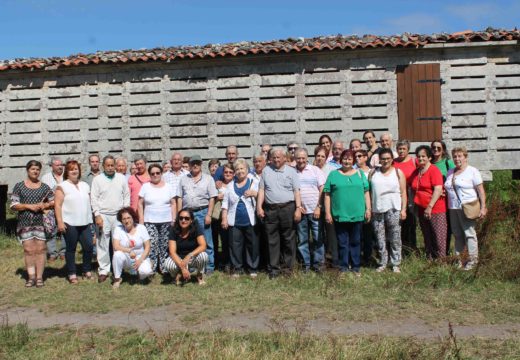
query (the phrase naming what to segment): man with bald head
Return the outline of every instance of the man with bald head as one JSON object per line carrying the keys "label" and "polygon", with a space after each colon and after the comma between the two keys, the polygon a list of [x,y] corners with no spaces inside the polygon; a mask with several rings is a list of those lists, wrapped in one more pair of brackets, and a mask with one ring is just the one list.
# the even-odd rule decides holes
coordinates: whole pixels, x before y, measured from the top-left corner
{"label": "man with bald head", "polygon": [[163,180],[170,185],[173,190],[174,195],[175,193],[176,195],[178,190],[180,179],[186,175],[190,172],[182,168],[183,158],[182,154],[178,152],[174,152],[171,157],[170,161],[172,169],[162,175]]}
{"label": "man with bald head", "polygon": [[272,163],[263,169],[259,187],[257,203],[257,215],[263,220],[269,248],[269,278],[272,279],[280,275],[282,268],[280,264],[283,258],[285,270],[292,271],[296,254],[296,239],[295,224],[300,222],[302,214],[302,205],[300,195],[300,184],[296,170],[286,164],[286,153],[284,148],[272,149],[271,156]]}
{"label": "man with bald head", "polygon": [[340,157],[345,148],[344,142],[340,140],[333,141],[332,152],[333,157],[327,164],[332,170],[336,170],[342,167],[340,159]]}
{"label": "man with bald head", "polygon": [[384,148],[391,149],[392,151],[393,157],[394,159],[398,157],[397,151],[393,150],[393,138],[391,133],[385,132],[387,133],[383,133],[380,137],[380,146],[381,146],[372,156],[370,160],[370,167],[375,168],[373,167],[378,167],[380,166],[379,161],[379,150]]}

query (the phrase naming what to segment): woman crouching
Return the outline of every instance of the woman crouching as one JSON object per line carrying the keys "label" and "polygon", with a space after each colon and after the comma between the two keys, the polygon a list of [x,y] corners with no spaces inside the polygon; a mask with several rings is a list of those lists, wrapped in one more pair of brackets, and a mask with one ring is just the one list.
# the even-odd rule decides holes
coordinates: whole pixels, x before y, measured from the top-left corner
{"label": "woman crouching", "polygon": [[169,256],[164,263],[164,267],[170,274],[174,278],[177,285],[181,285],[181,278],[185,281],[190,280],[192,276],[196,276],[199,285],[205,284],[203,276],[208,260],[208,256],[206,252],[206,242],[203,234],[199,233],[192,211],[185,208],[179,212],[176,223],[170,232],[169,241]]}
{"label": "woman crouching", "polygon": [[122,224],[115,227],[113,235],[113,245],[114,253],[112,262],[114,277],[113,287],[118,288],[122,281],[121,277],[123,269],[127,270],[132,274],[138,274],[141,281],[146,279],[153,274],[152,265],[148,256],[150,252],[150,237],[145,226],[138,223],[138,217],[135,211],[131,207],[127,207],[120,210],[117,214],[117,220]]}

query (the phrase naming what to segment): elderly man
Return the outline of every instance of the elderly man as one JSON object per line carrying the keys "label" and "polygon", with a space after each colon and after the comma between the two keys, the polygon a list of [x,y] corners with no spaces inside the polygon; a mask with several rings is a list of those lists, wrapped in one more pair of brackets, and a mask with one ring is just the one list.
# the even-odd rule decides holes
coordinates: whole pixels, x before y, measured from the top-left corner
{"label": "elderly man", "polygon": [[262,153],[253,156],[253,167],[250,171],[251,177],[257,180],[258,181],[260,181],[262,172],[267,165],[266,156]]}
{"label": "elderly man", "polygon": [[387,148],[392,150],[393,157],[394,159],[398,157],[398,155],[396,151],[392,149],[393,147],[393,139],[391,134],[389,133],[383,133],[380,137],[380,143],[381,147],[373,154],[370,160],[370,167],[375,168],[373,167],[378,167],[380,166],[379,161],[379,151],[383,148]]}
{"label": "elderly man", "polygon": [[273,279],[279,275],[281,270],[280,262],[282,257],[285,266],[289,271],[293,269],[296,250],[296,239],[295,224],[301,220],[302,211],[300,195],[300,186],[298,176],[295,169],[286,164],[286,155],[284,149],[278,148],[271,151],[272,163],[263,170],[258,192],[257,209],[258,216],[264,220],[265,231],[269,242],[269,277]]}
{"label": "elderly man", "polygon": [[[237,147],[233,145],[228,145],[226,149],[225,155],[229,164],[233,165],[236,160],[238,157],[238,151]],[[223,166],[219,166],[216,171],[213,177],[216,183],[216,187],[219,188],[222,186],[224,168]]]}
{"label": "elderly man", "polygon": [[[308,163],[308,153],[306,149],[302,148],[296,150],[295,154],[297,175],[300,183],[300,192],[302,207],[302,220],[297,224],[298,232],[298,246],[299,252],[302,258],[305,271],[313,270],[317,272],[321,272],[324,265],[324,245],[320,235],[319,226],[319,221],[321,213],[321,206],[319,202],[321,197],[323,188],[326,180],[323,172],[317,167]],[[309,231],[312,235],[312,244],[310,241]]]}
{"label": "elderly man", "polygon": [[328,160],[327,164],[331,169],[332,170],[336,170],[342,167],[340,159],[341,154],[345,148],[344,142],[340,140],[337,140],[333,142],[332,151],[333,158],[329,161]]}
{"label": "elderly man", "polygon": [[[54,192],[58,184],[60,184],[63,180],[64,166],[61,159],[58,157],[52,157],[49,163],[50,168],[51,166],[51,171],[46,174],[42,177],[41,181],[49,186]],[[47,242],[47,255],[50,262],[54,262],[59,255],[60,259],[64,260],[66,248],[64,238],[55,232],[54,234],[50,235]],[[57,243],[58,237],[61,241],[61,244],[59,250],[57,250]],[[54,216],[54,210],[50,210],[53,214],[49,216]]]}
{"label": "elderly man", "polygon": [[83,176],[82,180],[88,183],[91,188],[92,184],[93,178],[100,174],[101,174],[100,165],[100,159],[99,155],[95,154],[91,154],[89,157],[88,162],[89,160],[90,171]]}
{"label": "elderly man", "polygon": [[137,172],[129,177],[128,182],[128,186],[130,190],[130,205],[133,209],[137,211],[138,207],[139,193],[143,184],[150,182],[150,177],[148,173],[147,166],[147,161],[145,155],[139,154],[134,157],[134,163],[136,167]]}
{"label": "elderly man", "polygon": [[180,178],[186,175],[190,172],[182,168],[182,164],[183,158],[181,153],[176,152],[171,155],[170,163],[172,167],[172,169],[162,175],[163,180],[172,187],[174,194],[177,194],[180,180]]}
{"label": "elderly man", "polygon": [[206,273],[211,274],[215,269],[213,240],[211,228],[211,215],[218,192],[213,179],[210,175],[202,173],[202,158],[198,155],[193,155],[190,160],[190,171],[186,176],[182,176],[179,183],[178,192],[179,197],[178,200],[177,209],[188,209],[193,212],[199,229],[199,233],[204,235],[206,242],[206,252],[209,258],[206,269]]}
{"label": "elderly man", "polygon": [[107,278],[110,271],[111,260],[110,255],[111,234],[116,221],[117,212],[124,207],[128,207],[130,203],[130,194],[127,182],[123,175],[115,172],[115,160],[113,156],[108,155],[103,158],[103,173],[95,177],[92,183],[91,194],[91,203],[94,214],[97,233],[97,240],[96,244],[97,254],[97,258],[99,266],[98,273],[98,282],[104,282]]}
{"label": "elderly man", "polygon": [[121,174],[126,177],[124,178],[128,181],[130,174],[126,171],[128,170],[127,161],[124,157],[117,157],[115,160],[116,172]]}

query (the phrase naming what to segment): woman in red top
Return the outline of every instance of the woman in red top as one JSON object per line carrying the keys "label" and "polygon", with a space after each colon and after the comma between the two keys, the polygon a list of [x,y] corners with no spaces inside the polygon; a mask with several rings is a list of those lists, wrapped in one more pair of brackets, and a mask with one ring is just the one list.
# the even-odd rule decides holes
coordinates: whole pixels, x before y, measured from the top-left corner
{"label": "woman in red top", "polygon": [[423,234],[426,252],[428,258],[432,259],[444,257],[446,253],[447,230],[446,201],[442,198],[443,188],[443,179],[442,174],[438,168],[430,163],[433,156],[431,147],[422,145],[416,148],[416,156],[418,161],[417,168],[408,179],[408,183],[413,193],[414,202],[418,209],[418,216],[421,229]]}
{"label": "woman in red top", "polygon": [[[414,213],[413,198],[410,186],[407,186],[408,203],[406,219],[401,222],[401,238],[404,251],[410,252],[417,249],[416,230],[417,221]],[[417,167],[416,159],[410,155],[410,142],[404,139],[397,141],[396,148],[398,155],[394,160],[392,165],[402,171],[407,182],[408,182],[411,176]]]}

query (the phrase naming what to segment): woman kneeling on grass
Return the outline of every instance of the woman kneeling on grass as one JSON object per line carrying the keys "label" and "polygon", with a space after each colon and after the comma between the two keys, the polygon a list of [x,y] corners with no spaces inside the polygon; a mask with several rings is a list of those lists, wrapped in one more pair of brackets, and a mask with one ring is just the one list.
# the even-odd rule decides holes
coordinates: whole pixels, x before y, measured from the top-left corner
{"label": "woman kneeling on grass", "polygon": [[138,224],[138,217],[135,211],[130,207],[120,209],[117,215],[117,220],[122,224],[115,227],[113,235],[113,245],[114,253],[112,262],[114,277],[113,287],[118,288],[122,281],[121,276],[124,268],[132,274],[138,273],[140,281],[143,281],[153,274],[152,265],[148,256],[150,252],[150,237],[144,225]]}
{"label": "woman kneeling on grass", "polygon": [[28,278],[25,287],[42,287],[44,284],[43,277],[46,255],[46,236],[44,222],[44,212],[54,207],[54,196],[52,191],[49,186],[39,180],[42,164],[35,160],[31,160],[26,164],[27,179],[15,185],[11,196],[11,209],[19,212],[16,232],[18,240],[23,245],[25,262]]}
{"label": "woman kneeling on grass", "polygon": [[174,278],[177,285],[181,285],[181,276],[184,281],[190,280],[192,276],[196,276],[199,285],[204,285],[205,283],[203,276],[208,260],[208,256],[206,252],[206,242],[203,234],[198,231],[198,227],[192,211],[185,208],[179,212],[175,226],[171,229],[169,239],[169,256],[164,263],[164,267],[171,275]]}
{"label": "woman kneeling on grass", "polygon": [[[445,187],[448,197],[448,202],[449,214],[452,230],[455,237],[455,253],[459,258],[463,252],[467,245],[469,260],[464,266],[464,270],[470,270],[477,264],[478,258],[478,246],[476,234],[476,220],[484,218],[487,214],[486,201],[486,196],[480,171],[468,164],[468,153],[465,147],[457,147],[452,150],[454,162],[456,167],[448,171],[448,175],[445,183]],[[463,266],[462,260],[459,260],[459,268]],[[462,210],[464,205],[467,207],[466,211]]]}

